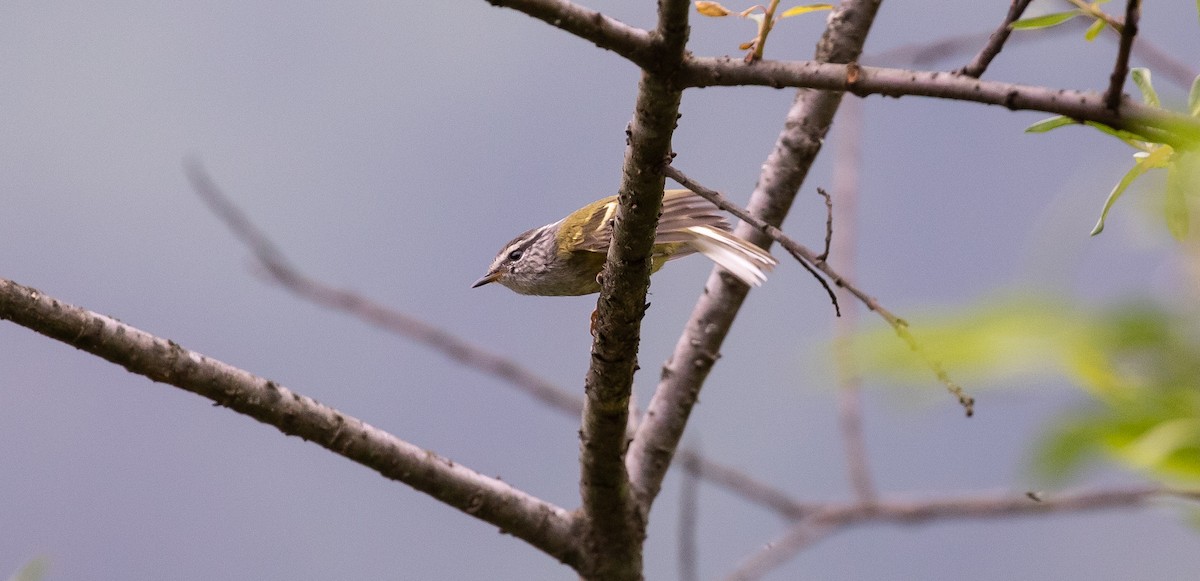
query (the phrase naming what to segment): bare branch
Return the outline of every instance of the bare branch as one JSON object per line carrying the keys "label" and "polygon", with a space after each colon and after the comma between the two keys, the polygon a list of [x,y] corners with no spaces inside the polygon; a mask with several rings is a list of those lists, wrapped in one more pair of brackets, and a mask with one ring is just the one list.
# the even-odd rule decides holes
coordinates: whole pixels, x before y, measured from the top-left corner
{"label": "bare branch", "polygon": [[585,405],[581,430],[581,490],[584,514],[588,525],[587,548],[593,567],[583,575],[606,579],[641,579],[642,551],[649,500],[632,488],[625,464],[630,399],[640,337],[640,324],[645,313],[653,244],[662,202],[664,179],[658,166],[670,154],[671,140],[678,117],[682,89],[672,81],[683,63],[688,32],[689,0],[660,0],[653,67],[642,71],[633,117],[627,130],[628,144],[618,196],[619,206],[612,224],[612,240],[601,276],[601,289],[594,318],[591,362],[585,378]]}
{"label": "bare branch", "polygon": [[1031,0],[1013,0],[1003,22],[990,36],[988,42],[972,60],[969,64],[958,70],[957,73],[968,77],[977,78],[981,77],[994,58],[999,54],[1012,31],[1010,25],[1021,17]]}
{"label": "bare branch", "polygon": [[[718,268],[713,270],[671,357],[663,367],[662,377],[627,455],[626,461],[633,484],[644,499],[653,499],[657,494],[677,448],[691,411],[736,315],[749,290]],[[827,132],[842,96],[840,92],[800,91],[787,116],[782,133],[766,163],[750,203],[750,211],[774,226],[781,224]],[[851,63],[858,57],[879,5],[879,0],[846,0],[831,18],[817,49],[817,59]],[[766,247],[770,239],[746,223],[736,229],[737,235]],[[695,76],[684,70],[684,77]],[[690,70],[692,60],[684,66]]]}
{"label": "bare branch", "polygon": [[960,100],[1002,106],[1012,110],[1034,110],[1063,115],[1081,121],[1096,121],[1113,127],[1141,133],[1160,143],[1178,144],[1185,141],[1200,139],[1200,120],[1184,115],[1126,100],[1119,115],[1105,106],[1103,95],[1095,92],[1069,90],[987,81],[938,72],[924,72],[807,61],[803,62],[761,61],[749,66],[737,59],[723,58],[693,58],[688,61],[681,82],[697,87],[755,85],[777,87],[801,87],[852,92],[860,96],[875,94],[893,97],[908,95]]}
{"label": "bare branch", "polygon": [[834,293],[825,280],[815,270],[824,260],[823,255],[818,255],[785,235],[777,228],[754,217],[718,192],[702,186],[670,164],[663,168],[666,175],[691,191],[711,202],[719,208],[754,226],[782,245],[811,275],[815,277],[829,296],[837,316],[841,315],[840,306]]}
{"label": "bare branch", "polygon": [[820,509],[824,505],[813,503],[804,503],[794,500],[786,493],[770,485],[755,479],[743,472],[708,460],[695,451],[684,449],[679,452],[678,456],[685,469],[739,497],[769,509],[788,519],[795,520],[808,516]]}
{"label": "bare branch", "polygon": [[252,252],[270,279],[303,298],[319,305],[348,313],[367,323],[425,345],[466,366],[497,377],[554,409],[578,417],[584,407],[578,396],[555,385],[508,358],[475,345],[466,340],[417,318],[382,305],[350,290],[336,288],[307,276],[292,265],[278,248],[217,185],[197,161],[192,160],[185,163],[185,170],[197,194],[226,225]]}
{"label": "bare branch", "polygon": [[789,531],[744,562],[729,578],[743,580],[756,579],[793,558],[799,551],[832,534],[856,525],[888,522],[914,525],[953,519],[990,519],[1100,510],[1138,506],[1157,499],[1173,497],[1191,501],[1200,501],[1200,490],[1172,490],[1155,485],[1124,488],[1069,491],[1056,494],[1043,494],[1035,501],[1025,494],[989,493],[951,498],[916,501],[888,500],[871,503],[857,503],[828,506],[800,521]]}
{"label": "bare branch", "polygon": [[1125,20],[1120,30],[1120,36],[1117,59],[1110,77],[1110,82],[1104,98],[1105,105],[1110,110],[1116,112],[1121,104],[1124,84],[1129,72],[1129,61],[1134,39],[1137,35],[1140,12],[1141,0],[1127,0]]}
{"label": "bare branch", "polygon": [[28,287],[0,278],[0,317],[119,365],[133,373],[189,391],[276,428],[285,434],[297,436],[374,470],[386,478],[400,481],[468,514],[495,525],[569,565],[578,566],[584,558],[575,530],[574,517],[567,511],[529,495],[497,479],[487,477],[275,383],[103,315],[64,303]]}
{"label": "bare branch", "polygon": [[648,31],[628,25],[598,12],[565,0],[486,0],[490,5],[516,10],[589,41],[603,49],[610,50],[644,68],[653,66],[654,60],[651,37]]}

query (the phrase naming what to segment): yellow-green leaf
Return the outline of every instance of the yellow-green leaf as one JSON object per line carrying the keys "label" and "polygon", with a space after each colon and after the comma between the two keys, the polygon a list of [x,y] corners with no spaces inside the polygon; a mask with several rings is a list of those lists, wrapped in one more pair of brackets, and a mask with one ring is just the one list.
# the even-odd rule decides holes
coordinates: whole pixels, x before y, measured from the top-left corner
{"label": "yellow-green leaf", "polygon": [[1025,129],[1025,133],[1044,133],[1063,126],[1077,124],[1077,122],[1071,118],[1059,115],[1036,122]]}
{"label": "yellow-green leaf", "polygon": [[1084,124],[1121,140],[1132,147],[1144,151],[1149,151],[1151,148],[1149,139],[1140,134],[1125,130],[1113,128],[1107,125],[1098,122],[1090,121],[1085,121]]}
{"label": "yellow-green leaf", "polygon": [[1151,74],[1148,68],[1134,68],[1131,72],[1132,79],[1142,93],[1144,102],[1148,105],[1154,107],[1160,107],[1160,103],[1159,98],[1151,82]]}
{"label": "yellow-green leaf", "polygon": [[1155,149],[1139,159],[1137,163],[1125,174],[1109,195],[1104,204],[1100,217],[1091,234],[1093,236],[1100,234],[1104,228],[1107,215],[1115,203],[1133,181],[1150,169],[1164,166],[1172,153],[1171,148],[1164,146]]}
{"label": "yellow-green leaf", "polygon": [[698,12],[702,15],[712,17],[720,17],[727,16],[732,13],[719,3],[711,1],[696,1],[695,6]]}
{"label": "yellow-green leaf", "polygon": [[1082,14],[1082,10],[1072,10],[1064,12],[1053,13],[1035,17],[1018,20],[1009,25],[1011,30],[1029,30],[1053,27],[1064,23]]}
{"label": "yellow-green leaf", "polygon": [[1107,23],[1102,19],[1097,18],[1088,28],[1085,32],[1085,39],[1090,42],[1095,40],[1104,29]]}
{"label": "yellow-green leaf", "polygon": [[833,6],[830,4],[813,4],[793,7],[783,12],[778,18],[785,18],[817,11],[833,10]]}

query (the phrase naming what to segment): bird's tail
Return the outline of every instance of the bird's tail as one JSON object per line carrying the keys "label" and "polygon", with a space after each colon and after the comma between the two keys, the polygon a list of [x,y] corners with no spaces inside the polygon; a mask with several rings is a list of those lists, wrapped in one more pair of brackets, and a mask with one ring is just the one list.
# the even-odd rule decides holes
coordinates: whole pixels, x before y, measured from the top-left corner
{"label": "bird's tail", "polygon": [[748,285],[755,287],[760,286],[766,280],[767,272],[771,271],[777,263],[776,259],[764,250],[723,230],[706,226],[693,226],[686,229],[695,235],[688,242],[695,250],[706,256]]}

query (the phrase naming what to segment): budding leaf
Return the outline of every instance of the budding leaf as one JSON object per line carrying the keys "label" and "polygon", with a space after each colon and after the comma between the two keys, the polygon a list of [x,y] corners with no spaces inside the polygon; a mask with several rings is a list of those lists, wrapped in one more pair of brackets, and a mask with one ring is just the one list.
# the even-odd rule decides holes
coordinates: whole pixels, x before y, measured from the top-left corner
{"label": "budding leaf", "polygon": [[1142,93],[1145,104],[1154,107],[1160,107],[1160,100],[1151,82],[1151,74],[1149,69],[1139,67],[1132,70],[1131,75],[1134,82],[1138,87]]}
{"label": "budding leaf", "polygon": [[1059,25],[1081,15],[1083,11],[1077,10],[1073,10],[1064,12],[1053,13],[1035,17],[1018,20],[1009,25],[1011,30],[1027,30],[1047,28]]}
{"label": "budding leaf", "polygon": [[783,12],[778,18],[785,18],[817,11],[832,10],[833,6],[829,4],[818,3],[820,4],[813,4],[793,7]]}
{"label": "budding leaf", "polygon": [[722,17],[731,14],[731,12],[719,3],[711,1],[696,1],[695,5],[699,13],[705,16],[714,17]]}

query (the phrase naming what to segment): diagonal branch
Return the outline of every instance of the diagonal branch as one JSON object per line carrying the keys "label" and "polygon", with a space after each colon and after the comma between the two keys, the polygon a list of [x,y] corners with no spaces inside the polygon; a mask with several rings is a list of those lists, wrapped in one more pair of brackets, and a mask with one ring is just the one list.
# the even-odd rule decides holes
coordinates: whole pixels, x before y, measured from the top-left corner
{"label": "diagonal branch", "polygon": [[591,42],[603,49],[610,50],[644,68],[652,66],[656,52],[652,46],[652,38],[648,31],[628,25],[598,12],[565,0],[485,0],[491,5],[519,11]]}
{"label": "diagonal branch", "polygon": [[269,278],[301,297],[319,305],[349,313],[370,324],[425,345],[466,366],[499,378],[552,408],[576,417],[582,412],[583,404],[579,397],[546,380],[527,368],[501,355],[478,346],[462,338],[410,315],[397,311],[352,291],[335,287],[306,275],[288,261],[283,253],[215,183],[198,161],[190,160],[185,165],[185,171],[197,194],[240,241],[248,247]]}
{"label": "diagonal branch", "polygon": [[406,484],[468,514],[495,525],[569,565],[576,566],[585,559],[577,539],[575,521],[569,512],[525,493],[497,479],[487,477],[270,381],[206,356],[103,315],[64,303],[33,289],[0,278],[0,317],[122,366],[133,373],[187,390],[292,435],[308,440],[392,479]]}
{"label": "diagonal branch", "polygon": [[1129,61],[1134,39],[1137,34],[1140,15],[1141,0],[1127,0],[1126,13],[1123,25],[1120,29],[1120,36],[1117,59],[1110,77],[1110,82],[1104,98],[1105,105],[1110,110],[1116,113],[1121,105],[1124,84],[1129,72]]}
{"label": "diagonal branch", "polygon": [[601,276],[601,289],[594,318],[591,362],[585,378],[585,405],[581,430],[581,496],[587,527],[587,550],[594,566],[583,576],[607,579],[642,579],[642,547],[645,536],[646,513],[631,487],[625,462],[629,409],[633,378],[636,371],[641,321],[645,313],[653,244],[662,202],[664,180],[659,163],[670,154],[672,137],[679,114],[682,90],[671,81],[683,63],[688,30],[688,0],[659,0],[658,27],[653,34],[656,54],[653,67],[642,71],[633,118],[627,129],[627,146],[618,198],[619,206],[612,224],[612,240]]}
{"label": "diagonal branch", "polygon": [[894,523],[914,525],[953,519],[990,519],[1102,510],[1138,506],[1163,498],[1177,498],[1190,501],[1200,501],[1200,490],[1178,490],[1151,485],[1119,488],[1067,491],[1051,495],[1040,495],[1035,499],[1029,495],[1015,495],[1007,493],[987,493],[932,500],[885,500],[874,503],[860,503],[829,505],[799,522],[790,530],[742,563],[729,579],[747,580],[759,578],[792,558],[801,550],[830,535],[857,525],[877,523]]}
{"label": "diagonal branch", "polygon": [[[669,361],[663,366],[662,377],[630,448],[626,461],[633,483],[647,508],[658,494],[702,385],[715,362],[721,346],[748,292],[748,287],[731,279],[720,269],[713,270]],[[799,91],[780,136],[764,167],[750,203],[750,212],[775,226],[781,224],[828,131],[842,96],[840,92]],[[857,59],[881,0],[847,0],[830,16],[828,26],[817,49],[817,59],[851,63]],[[770,238],[743,222],[735,231],[737,235],[765,247],[769,245]]]}
{"label": "diagonal branch", "polygon": [[1019,19],[1032,0],[1013,0],[1003,22],[990,36],[987,43],[969,64],[958,70],[957,73],[968,77],[977,78],[981,77],[991,62],[1001,51],[1012,31],[1010,25]]}

